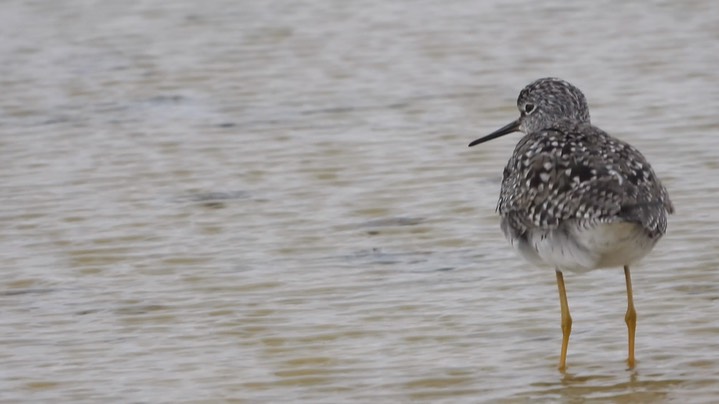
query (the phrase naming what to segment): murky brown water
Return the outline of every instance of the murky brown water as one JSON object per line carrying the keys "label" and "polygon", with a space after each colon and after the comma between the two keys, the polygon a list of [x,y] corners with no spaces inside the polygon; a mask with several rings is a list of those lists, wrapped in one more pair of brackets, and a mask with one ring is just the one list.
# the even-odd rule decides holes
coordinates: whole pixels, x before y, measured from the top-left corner
{"label": "murky brown water", "polygon": [[[719,88],[719,3],[707,0],[638,6],[614,0],[581,7],[563,3],[447,1],[198,1],[186,1],[62,2],[5,1],[0,7],[0,184],[0,252],[4,269],[0,284],[0,401],[71,402],[347,402],[714,402],[719,394],[719,217],[716,213]],[[641,148],[667,185],[678,210],[661,245],[633,274],[638,315],[637,370],[626,371],[625,289],[621,268],[566,277],[574,324],[566,376],[555,369],[560,347],[559,309],[554,274],[525,265],[503,241],[494,211],[501,172],[518,135],[468,150],[467,143],[514,118],[516,93],[528,82],[550,74],[575,82],[588,95],[595,124]]]}

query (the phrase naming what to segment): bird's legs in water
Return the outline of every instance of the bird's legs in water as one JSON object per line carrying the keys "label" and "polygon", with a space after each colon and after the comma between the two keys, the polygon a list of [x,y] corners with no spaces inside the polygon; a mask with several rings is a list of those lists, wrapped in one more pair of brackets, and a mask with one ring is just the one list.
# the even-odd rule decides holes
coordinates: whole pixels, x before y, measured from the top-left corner
{"label": "bird's legs in water", "polygon": [[566,358],[570,333],[571,333],[572,319],[570,315],[567,299],[565,286],[562,272],[556,269],[556,275],[559,293],[561,310],[561,325],[563,336],[559,368],[560,372],[566,370]]}
{"label": "bird's legs in water", "polygon": [[633,302],[633,296],[630,271],[629,266],[624,266],[625,280],[626,278],[627,295],[628,305],[625,317],[625,321],[628,328],[628,355],[627,364],[630,369],[634,368],[635,364],[634,348],[635,344],[635,335],[637,314],[636,313]]}

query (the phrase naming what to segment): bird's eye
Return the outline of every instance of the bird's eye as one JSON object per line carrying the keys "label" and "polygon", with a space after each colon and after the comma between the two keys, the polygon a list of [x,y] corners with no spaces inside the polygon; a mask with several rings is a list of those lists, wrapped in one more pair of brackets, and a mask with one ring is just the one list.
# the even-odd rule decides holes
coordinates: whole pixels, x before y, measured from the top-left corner
{"label": "bird's eye", "polygon": [[533,104],[526,104],[524,108],[524,111],[528,114],[534,111],[535,107],[535,105]]}

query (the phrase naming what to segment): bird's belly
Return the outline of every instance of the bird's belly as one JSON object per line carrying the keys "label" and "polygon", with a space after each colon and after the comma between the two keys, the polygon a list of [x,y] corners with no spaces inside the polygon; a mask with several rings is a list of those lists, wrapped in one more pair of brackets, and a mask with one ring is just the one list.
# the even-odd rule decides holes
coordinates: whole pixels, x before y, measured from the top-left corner
{"label": "bird's belly", "polygon": [[556,269],[580,272],[585,272],[593,269],[609,267],[619,267],[632,264],[640,260],[652,250],[658,239],[649,237],[642,227],[637,224],[624,222],[600,224],[589,227],[580,226],[574,223],[568,223],[556,229],[548,230],[533,229],[529,231],[526,237],[510,240],[523,257],[540,266],[548,266]]}

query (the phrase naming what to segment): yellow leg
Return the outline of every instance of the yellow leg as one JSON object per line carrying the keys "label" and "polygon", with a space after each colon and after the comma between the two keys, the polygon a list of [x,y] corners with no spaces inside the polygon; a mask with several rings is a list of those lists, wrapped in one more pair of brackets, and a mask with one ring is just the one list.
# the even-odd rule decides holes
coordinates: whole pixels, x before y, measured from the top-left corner
{"label": "yellow leg", "polygon": [[563,334],[562,346],[559,366],[559,370],[563,372],[566,368],[566,360],[569,338],[571,332],[572,320],[569,310],[566,294],[562,271],[556,270],[556,275],[559,292],[561,311],[561,326]]}
{"label": "yellow leg", "polygon": [[635,335],[637,314],[636,313],[633,302],[633,296],[630,272],[629,266],[624,266],[624,270],[626,282],[627,292],[628,306],[625,319],[628,329],[628,357],[627,362],[630,369],[634,368],[635,364],[634,348],[635,344]]}

